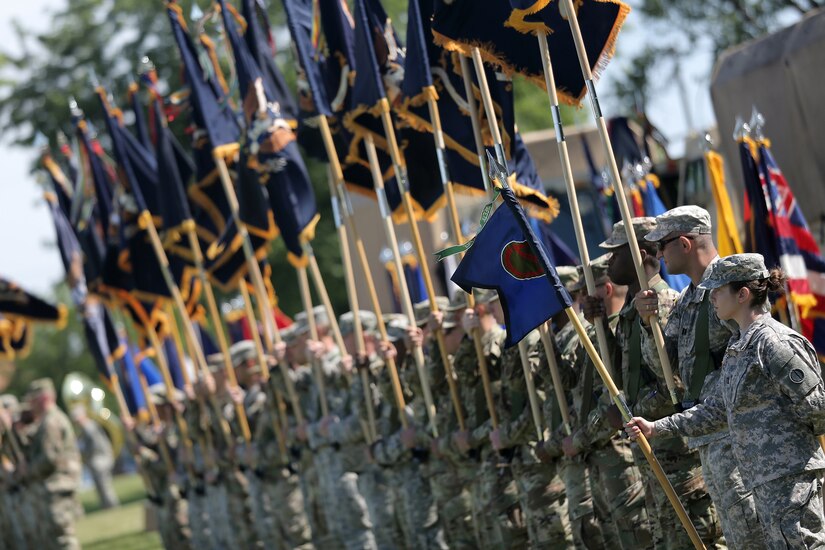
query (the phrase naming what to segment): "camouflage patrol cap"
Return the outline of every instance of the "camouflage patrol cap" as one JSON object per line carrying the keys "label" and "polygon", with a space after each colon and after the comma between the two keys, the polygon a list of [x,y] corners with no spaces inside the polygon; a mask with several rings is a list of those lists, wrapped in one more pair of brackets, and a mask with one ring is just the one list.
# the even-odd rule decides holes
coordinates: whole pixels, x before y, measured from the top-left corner
{"label": "camouflage patrol cap", "polygon": [[213,373],[216,372],[222,372],[224,369],[223,357],[224,358],[223,354],[219,352],[219,353],[210,354],[206,358],[208,370]]}
{"label": "camouflage patrol cap", "polygon": [[[156,405],[170,404],[171,402],[168,395],[165,384],[161,383],[158,383],[148,387],[152,402]],[[176,403],[183,401],[185,396],[183,392],[173,387],[173,392],[172,397]]]}
{"label": "camouflage patrol cap", "polygon": [[[360,310],[359,315],[362,328],[365,334],[372,334],[376,332],[377,328],[377,317],[372,311]],[[346,336],[354,332],[354,316],[351,311],[343,314],[339,319],[339,327],[342,336]]]}
{"label": "camouflage patrol cap", "polygon": [[499,299],[498,293],[495,290],[489,289],[476,288],[474,291],[474,295],[476,304],[487,304]]}
{"label": "camouflage patrol cap", "polygon": [[232,345],[229,350],[232,364],[235,367],[241,366],[246,361],[257,357],[257,353],[255,345],[252,340],[242,340]]}
{"label": "camouflage patrol cap", "polygon": [[[424,300],[413,305],[416,324],[418,327],[425,325],[431,312],[430,301],[428,300]],[[439,310],[446,311],[449,306],[450,302],[449,298],[442,296],[436,296],[435,300],[438,306]]]}
{"label": "camouflage patrol cap", "polygon": [[568,292],[573,292],[575,285],[579,282],[580,274],[575,266],[557,266],[556,269],[560,282],[564,285]]}
{"label": "camouflage patrol cap", "polygon": [[445,313],[450,313],[458,311],[462,311],[467,308],[467,294],[462,291],[461,292],[457,292],[444,308],[442,308]]}
{"label": "camouflage patrol cap", "polygon": [[[316,326],[319,328],[329,327],[329,319],[324,306],[320,305],[313,307],[313,314]],[[306,311],[300,311],[294,317],[294,325],[296,325],[296,336],[304,334],[309,331],[309,325]]]}
{"label": "camouflage patrol cap", "polygon": [[[590,264],[595,285],[603,284],[609,280],[607,273],[609,260],[613,253],[608,253],[591,260]],[[579,279],[576,285],[573,289],[575,291],[586,288],[586,280],[584,276],[583,266],[577,266],[577,271]]]}
{"label": "camouflage patrol cap", "polygon": [[699,288],[708,289],[718,288],[730,283],[765,279],[769,277],[770,273],[766,266],[762,255],[755,253],[745,253],[732,255],[718,260],[713,265],[709,276],[699,284]]}
{"label": "camouflage patrol cap", "polygon": [[672,233],[687,234],[710,234],[712,230],[711,224],[711,220],[709,212],[703,208],[693,205],[681,206],[670,210],[656,217],[657,227],[645,236],[645,240],[653,242],[659,241],[665,238]]}
{"label": "camouflage patrol cap", "polygon": [[406,329],[409,325],[408,318],[402,314],[393,313],[389,314],[385,314],[383,319],[386,327],[389,342],[395,342],[402,339],[406,336]]}
{"label": "camouflage patrol cap", "polygon": [[[600,247],[608,250],[618,248],[628,243],[627,233],[623,221],[618,221],[613,226],[612,232],[608,239],[601,243]],[[637,241],[641,240],[648,234],[657,227],[657,223],[656,218],[650,217],[633,217],[631,221]]]}
{"label": "camouflage patrol cap", "polygon": [[293,323],[286,327],[280,329],[281,338],[287,346],[294,344],[297,339],[299,335],[297,329],[299,328],[297,323],[293,321]]}
{"label": "camouflage patrol cap", "polygon": [[27,396],[36,396],[44,393],[55,395],[55,388],[53,380],[50,378],[41,378],[32,381],[28,387]]}

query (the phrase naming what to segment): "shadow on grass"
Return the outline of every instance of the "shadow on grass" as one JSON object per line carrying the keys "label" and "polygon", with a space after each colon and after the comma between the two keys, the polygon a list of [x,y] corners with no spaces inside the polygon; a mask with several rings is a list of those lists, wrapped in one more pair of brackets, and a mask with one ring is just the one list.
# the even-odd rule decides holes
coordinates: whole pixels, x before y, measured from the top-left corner
{"label": "shadow on grass", "polygon": [[84,550],[109,550],[113,549],[122,550],[159,550],[163,548],[159,535],[155,532],[140,532],[99,540],[93,543],[88,543],[83,545]]}

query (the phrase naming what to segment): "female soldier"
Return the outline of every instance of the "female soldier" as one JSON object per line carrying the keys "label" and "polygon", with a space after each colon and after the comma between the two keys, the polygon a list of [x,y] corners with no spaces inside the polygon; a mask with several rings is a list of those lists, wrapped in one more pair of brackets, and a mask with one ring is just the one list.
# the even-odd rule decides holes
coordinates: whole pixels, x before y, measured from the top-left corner
{"label": "female soldier", "polygon": [[716,262],[710,277],[699,286],[712,290],[711,300],[720,319],[736,321],[740,334],[730,340],[722,366],[722,381],[716,393],[691,409],[653,422],[637,417],[626,425],[627,434],[634,438],[640,433],[648,437],[677,433],[687,436],[699,436],[727,427],[733,439],[733,451],[746,484],[752,490],[765,538],[772,549],[825,547],[825,524],[820,477],[825,465],[825,455],[815,436],[825,433],[825,391],[817,356],[811,344],[800,334],[770,317],[769,293],[783,291],[786,275],[779,269],[767,270],[760,254],[737,254]]}

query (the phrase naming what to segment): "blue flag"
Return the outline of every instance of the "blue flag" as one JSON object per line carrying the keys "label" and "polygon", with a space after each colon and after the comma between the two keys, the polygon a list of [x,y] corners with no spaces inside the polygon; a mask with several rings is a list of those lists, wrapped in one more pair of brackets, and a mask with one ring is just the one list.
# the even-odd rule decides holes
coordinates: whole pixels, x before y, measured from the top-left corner
{"label": "blue flag", "polygon": [[144,117],[143,107],[140,101],[139,92],[139,85],[135,82],[131,82],[127,90],[127,99],[134,116],[134,131],[139,142],[147,149],[151,149],[152,144],[146,121]]}
{"label": "blue flag", "polygon": [[[321,67],[326,61],[315,48],[312,42],[313,22],[313,0],[282,0],[287,19],[288,28],[297,53],[298,65],[299,93],[308,104],[303,106],[299,100],[300,109],[310,116],[319,115],[332,116],[333,112],[329,101]],[[252,0],[243,0],[245,5]]]}
{"label": "blue flag", "polygon": [[[479,46],[486,61],[496,66],[509,75],[520,73],[540,87],[545,88],[544,72],[537,41],[531,34],[540,31],[546,32],[559,101],[577,106],[586,93],[586,85],[580,68],[573,38],[568,22],[560,13],[560,2],[533,2],[518,0],[508,2],[500,0],[440,0],[436,2],[433,24],[435,41],[447,49],[470,56],[472,47]],[[579,21],[592,70],[596,77],[613,55],[617,34],[631,8],[616,0],[583,0],[575,2]]]}
{"label": "blue flag", "polygon": [[[524,338],[528,333],[560,311],[571,306],[571,298],[559,280],[556,271],[543,247],[533,232],[518,200],[509,188],[503,187],[500,191],[504,202],[482,227],[450,280],[469,293],[473,287],[494,289],[498,292],[504,313],[507,332],[505,347],[511,347]],[[493,158],[489,161],[504,170]]]}
{"label": "blue flag", "polygon": [[[269,100],[278,102],[280,112],[283,117],[293,129],[297,127],[297,119],[298,109],[295,101],[290,92],[283,74],[278,68],[274,61],[274,40],[269,31],[271,26],[262,0],[242,0],[241,5],[242,13],[246,23],[246,30],[244,34],[244,39],[261,72],[266,93]],[[228,9],[234,11],[231,5],[227,4]]]}

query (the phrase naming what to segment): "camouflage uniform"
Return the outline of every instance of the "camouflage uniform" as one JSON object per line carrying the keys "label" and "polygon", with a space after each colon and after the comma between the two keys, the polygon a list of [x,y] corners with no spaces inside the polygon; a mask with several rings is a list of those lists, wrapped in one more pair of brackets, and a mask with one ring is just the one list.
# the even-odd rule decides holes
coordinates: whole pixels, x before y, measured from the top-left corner
{"label": "camouflage uniform", "polygon": [[[730,342],[723,363],[722,382],[704,402],[682,413],[656,421],[656,434],[680,433],[694,437],[712,433],[727,426],[732,440],[733,452],[747,488],[752,490],[764,534],[770,548],[809,548],[825,545],[825,520],[823,516],[820,477],[825,466],[825,456],[815,436],[825,432],[825,390],[816,353],[808,340],[764,313],[755,319],[748,329]],[[745,281],[768,277],[763,258],[755,253],[730,256],[716,263],[711,274],[702,284],[702,288],[716,288],[733,281]]]}
{"label": "camouflage uniform", "polygon": [[[389,480],[395,506],[395,515],[402,532],[405,547],[413,549],[447,549],[445,538],[439,518],[436,502],[432,495],[428,477],[430,463],[436,459],[429,456],[431,437],[424,431],[428,421],[414,357],[408,353],[398,363],[400,379],[405,398],[406,408],[404,412],[409,427],[416,430],[416,440],[413,449],[406,448],[401,441],[401,424],[390,375],[386,367],[376,375],[381,405],[379,419],[379,439],[373,446],[373,455],[377,464],[382,466]],[[407,326],[406,319],[395,321],[388,316],[388,335],[392,342],[404,338],[403,328]],[[437,344],[433,343],[430,353],[439,353]]]}
{"label": "camouflage uniform", "polygon": [[[512,464],[513,475],[519,491],[519,501],[531,548],[559,548],[572,547],[572,532],[569,520],[568,505],[562,480],[559,476],[556,464],[545,464],[538,460],[535,452],[536,430],[530,406],[520,348],[515,346],[504,351],[501,364],[501,378],[502,388],[498,405],[500,423],[499,430],[501,441],[505,451],[509,448],[515,452]],[[540,354],[543,349],[537,330],[525,336],[528,365],[534,377],[537,373]]]}
{"label": "camouflage uniform", "polygon": [[[355,408],[351,400],[346,378],[339,365],[340,352],[336,350],[325,356],[320,365],[324,379],[325,391],[330,415],[340,419],[329,426],[329,434],[326,438],[320,431],[320,410],[316,409],[313,423],[307,427],[310,448],[315,451],[315,467],[319,477],[320,500],[327,525],[341,547],[352,548],[376,548],[376,542],[367,502],[360,489],[358,472],[363,467],[365,455],[362,426],[358,414],[352,412]],[[320,401],[319,387],[312,385],[316,404]]]}
{"label": "camouflage uniform", "polygon": [[[80,548],[75,535],[74,525],[76,510],[76,492],[79,486],[81,471],[81,459],[76,445],[75,434],[69,419],[56,405],[52,405],[44,414],[31,439],[30,456],[27,467],[27,476],[36,489],[40,499],[38,506],[40,513],[38,524],[38,529],[48,548]],[[50,380],[32,382],[32,391],[55,391]]]}
{"label": "camouflage uniform", "polygon": [[[683,290],[669,316],[664,332],[666,349],[673,368],[684,382],[697,395],[689,395],[690,402],[682,403],[685,410],[714,392],[714,385],[719,384],[722,355],[734,331],[729,324],[721,321],[709,301],[709,292],[692,284]],[[728,546],[734,549],[757,549],[766,547],[760,535],[748,537],[749,533],[760,533],[747,527],[758,522],[755,503],[750,491],[746,489],[733,454],[731,440],[727,430],[723,429],[713,434],[687,439],[689,448],[698,450],[708,491],[712,497]],[[706,210],[695,206],[686,206],[671,210],[657,217],[657,228],[645,236],[646,240],[655,242],[675,233],[696,233],[711,234],[710,216]],[[701,378],[704,364],[697,361],[697,331],[700,327],[699,315],[707,313],[707,373],[704,379],[693,379],[696,371]],[[663,376],[656,346],[649,327],[642,332],[642,344],[645,360],[659,376]],[[702,279],[708,278],[714,264],[720,259],[717,255],[706,269]]]}
{"label": "camouflage uniform", "polygon": [[[436,443],[438,458],[432,457],[426,465],[432,496],[437,506],[439,517],[449,549],[468,550],[477,548],[473,525],[470,493],[467,488],[477,464],[475,460],[455,451],[449,441],[450,435],[459,429],[441,357],[437,349],[431,349],[429,355],[429,377],[436,406],[436,420],[441,436]],[[453,369],[464,374],[457,382],[463,396],[468,395],[468,389],[464,384],[476,386],[481,384],[477,379],[470,379],[470,373],[473,367],[469,365],[463,367],[457,363],[462,356],[467,361],[474,359],[473,342],[465,336],[453,358]],[[467,419],[474,411],[475,400],[472,404],[462,398],[462,406]]]}
{"label": "camouflage uniform", "polygon": [[[604,417],[604,406],[600,407],[599,398],[605,390],[601,377],[595,372],[595,368],[571,325],[567,325],[559,334],[561,357],[560,368],[564,380],[570,380],[572,401],[571,414],[573,424],[572,443],[585,463],[591,487],[585,489],[585,494],[592,491],[593,505],[599,519],[605,547],[634,548],[645,548],[651,546],[652,542],[641,471],[635,464],[629,443],[621,438],[616,430],[611,427]],[[618,314],[608,318],[610,328],[607,332],[609,339],[618,321]],[[584,321],[590,339],[595,342],[595,327]],[[578,482],[587,482],[587,476]],[[598,540],[599,532],[592,536]]]}
{"label": "camouflage uniform", "polygon": [[111,442],[100,424],[88,418],[84,418],[78,423],[79,433],[77,441],[83,461],[91,474],[103,508],[110,508],[119,504],[112,482],[112,471],[115,459]]}
{"label": "camouflage uniform", "polygon": [[[702,474],[697,451],[688,448],[686,438],[679,436],[670,436],[650,441],[654,453],[703,541],[710,547],[722,546],[722,534],[714,506],[707,491]],[[646,362],[641,350],[642,323],[637,314],[633,297],[628,296],[628,302],[621,311],[616,335],[621,351],[623,389],[634,415],[657,419],[675,413],[675,408],[671,402],[665,381],[656,375]],[[688,547],[692,544],[677,515],[639,448],[634,443],[633,450],[635,461],[646,477],[646,492],[648,512],[653,520],[655,548],[679,548]],[[678,295],[657,275],[649,281],[650,288],[657,292],[659,303],[659,319],[662,326],[666,326],[667,317]],[[677,379],[677,385],[681,388],[681,382]]]}

